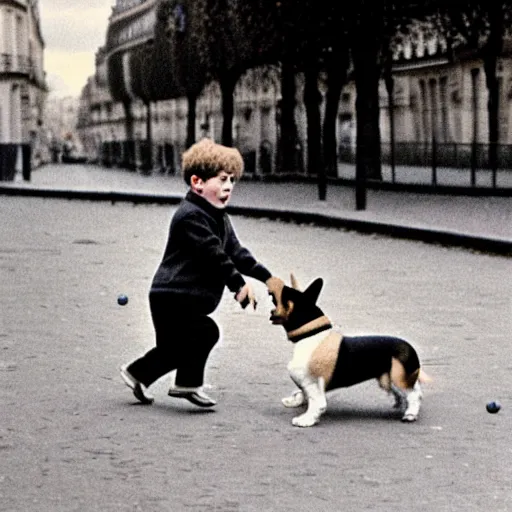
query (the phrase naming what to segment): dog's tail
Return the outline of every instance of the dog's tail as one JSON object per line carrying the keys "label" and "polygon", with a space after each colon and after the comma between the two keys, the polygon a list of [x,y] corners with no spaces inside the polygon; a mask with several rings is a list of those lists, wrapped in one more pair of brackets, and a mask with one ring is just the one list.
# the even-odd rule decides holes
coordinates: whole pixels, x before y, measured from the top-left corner
{"label": "dog's tail", "polygon": [[420,369],[420,372],[418,377],[418,381],[422,384],[428,384],[433,382],[433,379],[422,369]]}

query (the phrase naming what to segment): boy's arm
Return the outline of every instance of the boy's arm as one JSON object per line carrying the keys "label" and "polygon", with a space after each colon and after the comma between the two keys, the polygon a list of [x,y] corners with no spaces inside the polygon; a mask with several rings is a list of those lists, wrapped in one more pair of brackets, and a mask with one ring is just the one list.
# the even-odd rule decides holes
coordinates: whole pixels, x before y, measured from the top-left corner
{"label": "boy's arm", "polygon": [[[262,264],[257,261],[252,255],[248,249],[243,247],[233,232],[234,238],[233,243],[234,259],[238,269],[244,274],[253,277],[266,284],[269,294],[279,298],[285,284],[283,280],[275,276]],[[241,307],[245,307],[243,301]]]}
{"label": "boy's arm", "polygon": [[200,215],[191,215],[180,222],[183,235],[183,240],[190,250],[199,253],[205,258],[219,268],[228,289],[235,294],[235,298],[244,308],[250,303],[256,308],[256,301],[251,289],[247,290],[248,285],[243,277],[242,273],[255,278],[266,284],[271,294],[275,288],[281,289],[284,284],[282,280],[273,276],[262,264],[257,262],[250,252],[240,244],[233,231],[234,238],[228,240],[227,249],[234,240],[235,258],[241,266],[236,265],[231,256],[224,250],[221,240],[212,230],[206,219]]}
{"label": "boy's arm", "polygon": [[183,240],[190,250],[199,255],[207,261],[214,267],[218,268],[222,276],[224,281],[231,292],[236,293],[240,291],[246,283],[241,273],[230,256],[224,249],[220,238],[213,231],[207,220],[201,215],[190,215],[182,219],[181,228],[183,235]]}

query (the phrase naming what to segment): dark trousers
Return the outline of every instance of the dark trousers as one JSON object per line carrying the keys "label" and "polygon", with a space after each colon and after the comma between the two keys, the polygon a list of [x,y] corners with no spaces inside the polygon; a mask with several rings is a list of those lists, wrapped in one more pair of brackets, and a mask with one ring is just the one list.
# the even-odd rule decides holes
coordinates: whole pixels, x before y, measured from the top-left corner
{"label": "dark trousers", "polygon": [[134,377],[146,386],[150,385],[161,377],[173,370],[177,370],[175,384],[179,386],[190,387],[197,387],[203,384],[206,361],[212,349],[218,341],[220,334],[217,324],[211,317],[194,313],[191,307],[183,308],[183,301],[178,302],[164,293],[151,293],[149,298],[152,318],[156,336],[156,347],[150,350],[146,354],[129,365],[128,370]]}

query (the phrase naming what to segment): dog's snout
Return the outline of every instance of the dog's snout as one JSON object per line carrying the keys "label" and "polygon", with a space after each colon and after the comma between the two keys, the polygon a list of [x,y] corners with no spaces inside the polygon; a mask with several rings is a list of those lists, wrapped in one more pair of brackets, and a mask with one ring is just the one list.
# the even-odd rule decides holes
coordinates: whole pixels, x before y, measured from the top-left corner
{"label": "dog's snout", "polygon": [[270,313],[270,321],[274,324],[276,324],[281,323],[281,319],[282,320],[278,314],[277,313],[277,309],[273,309]]}

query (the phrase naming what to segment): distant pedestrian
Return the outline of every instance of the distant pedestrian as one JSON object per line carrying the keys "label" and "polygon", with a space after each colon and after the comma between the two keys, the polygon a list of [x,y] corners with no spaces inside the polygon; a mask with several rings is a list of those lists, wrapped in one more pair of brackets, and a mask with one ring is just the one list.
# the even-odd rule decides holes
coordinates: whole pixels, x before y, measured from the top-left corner
{"label": "distant pedestrian", "polygon": [[256,301],[252,288],[242,275],[249,276],[267,284],[270,291],[282,286],[282,281],[256,260],[249,250],[241,245],[225,210],[236,182],[243,174],[243,160],[238,150],[217,144],[209,139],[202,139],[182,154],[182,174],[190,188],[171,220],[167,243],[160,263],[153,278],[149,295],[150,308],[156,336],[156,346],[138,359],[121,367],[121,376],[139,401],[146,404],[153,403],[153,397],[148,394],[147,388],[158,379],[176,369],[175,383],[167,393],[173,397],[184,398],[196,405],[203,407],[213,407],[217,402],[203,391],[205,366],[210,352],[219,339],[219,327],[209,315],[218,307],[226,285],[243,308],[249,304],[255,309]]}

